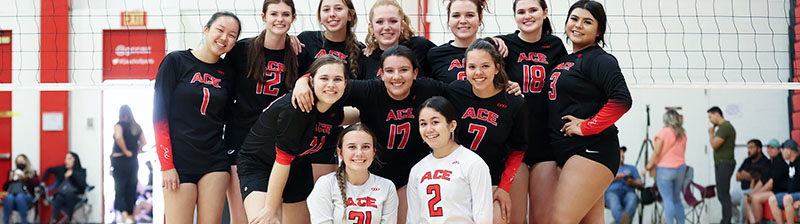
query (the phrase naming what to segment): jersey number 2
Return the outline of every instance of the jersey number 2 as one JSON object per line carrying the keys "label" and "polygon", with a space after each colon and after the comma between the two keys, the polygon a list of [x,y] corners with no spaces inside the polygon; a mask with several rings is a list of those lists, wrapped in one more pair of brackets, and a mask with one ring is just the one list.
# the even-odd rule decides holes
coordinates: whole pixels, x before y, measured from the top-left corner
{"label": "jersey number 2", "polygon": [[410,122],[406,122],[400,125],[391,124],[390,127],[389,139],[388,140],[387,149],[394,149],[396,135],[402,134],[402,139],[396,149],[404,149],[408,141],[410,133]]}
{"label": "jersey number 2", "polygon": [[545,68],[540,65],[523,65],[523,93],[540,93],[544,86],[545,74]]}
{"label": "jersey number 2", "polygon": [[439,217],[443,216],[443,209],[440,207],[435,207],[436,204],[441,201],[441,197],[440,186],[439,184],[430,184],[432,185],[428,185],[426,190],[427,194],[432,194],[435,196],[431,199],[430,199],[428,203],[429,213],[431,217]]}
{"label": "jersey number 2", "polygon": [[356,222],[352,224],[370,224],[371,222],[372,216],[371,211],[362,212],[354,211],[350,211],[348,214],[348,219],[352,221],[356,221]]}

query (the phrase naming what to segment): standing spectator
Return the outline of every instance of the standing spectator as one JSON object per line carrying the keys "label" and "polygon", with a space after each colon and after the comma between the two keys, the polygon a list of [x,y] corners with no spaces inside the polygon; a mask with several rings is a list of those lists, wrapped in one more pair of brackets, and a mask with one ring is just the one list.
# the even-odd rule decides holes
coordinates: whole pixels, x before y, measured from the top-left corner
{"label": "standing spectator", "polygon": [[678,223],[684,223],[685,216],[682,203],[680,197],[684,174],[686,169],[685,162],[685,153],[687,137],[685,130],[682,126],[683,118],[673,109],[668,109],[663,116],[664,127],[658,131],[653,141],[654,149],[654,153],[646,166],[646,170],[651,170],[656,168],[656,183],[663,200],[667,224]]}
{"label": "standing spectator", "polygon": [[729,121],[725,120],[723,113],[719,107],[715,106],[707,110],[709,120],[714,126],[708,129],[710,143],[714,151],[715,177],[716,181],[718,198],[722,206],[722,219],[719,224],[730,224],[732,205],[731,207],[730,186],[730,179],[733,173],[735,166],[734,151],[736,135],[736,131]]}
{"label": "standing spectator", "polygon": [[619,224],[621,223],[626,224],[630,223],[633,213],[634,215],[639,201],[634,190],[635,189],[642,188],[644,185],[635,166],[624,164],[625,153],[627,149],[624,145],[620,149],[620,166],[614,180],[606,191],[605,194],[605,204],[611,211],[614,218],[614,223]]}
{"label": "standing spectator", "polygon": [[19,211],[22,223],[27,223],[27,212],[29,204],[33,202],[34,189],[40,182],[37,174],[26,155],[20,154],[15,159],[16,165],[16,169],[9,171],[7,182],[3,186],[3,190],[8,193],[3,200],[3,211],[4,223],[8,224],[11,213],[15,209]]}
{"label": "standing spectator", "polygon": [[763,145],[761,141],[757,139],[753,139],[747,142],[748,158],[743,161],[740,166],[735,175],[737,181],[741,182],[741,191],[736,191],[732,196],[732,202],[733,206],[737,206],[741,205],[743,206],[732,211],[738,211],[739,215],[734,215],[734,217],[742,217],[742,214],[746,214],[747,208],[749,204],[743,202],[746,196],[750,194],[753,190],[751,187],[751,182],[757,182],[758,180],[753,178],[750,171],[751,167],[759,167],[763,170],[769,166],[769,161],[763,153],[762,150]]}
{"label": "standing spectator", "polygon": [[134,118],[131,110],[128,105],[121,105],[119,113],[119,121],[114,127],[114,142],[113,151],[111,155],[111,162],[113,169],[112,173],[115,183],[115,196],[114,203],[116,210],[120,211],[123,217],[123,222],[128,223],[133,223],[133,209],[136,198],[136,189],[138,181],[138,154],[142,151],[142,147],[147,144],[141,128]]}

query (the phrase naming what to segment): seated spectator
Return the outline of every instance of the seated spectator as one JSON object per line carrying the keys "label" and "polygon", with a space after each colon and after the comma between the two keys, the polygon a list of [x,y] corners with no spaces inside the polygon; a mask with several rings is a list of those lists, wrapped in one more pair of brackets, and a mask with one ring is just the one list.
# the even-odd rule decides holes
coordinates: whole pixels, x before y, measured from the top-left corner
{"label": "seated spectator", "polygon": [[[766,166],[752,164],[749,169],[752,170],[745,175],[752,176],[755,172],[751,171],[757,169],[761,169],[762,177],[761,179],[752,178],[749,195],[745,199],[745,205],[747,220],[751,223],[756,223],[760,222],[763,216],[763,204],[776,193],[785,192],[787,188],[787,183],[789,176],[789,167],[782,157],[780,150],[780,144],[777,140],[773,139],[768,143],[767,152],[770,158]],[[748,143],[748,150],[750,150],[750,143]],[[737,174],[737,179],[742,171]],[[748,158],[745,162],[750,161]]]}
{"label": "seated spectator", "polygon": [[13,210],[18,210],[21,217],[21,223],[28,223],[27,216],[28,207],[33,202],[35,186],[39,185],[39,178],[28,158],[24,154],[20,154],[15,159],[16,165],[16,169],[9,171],[7,182],[3,186],[3,190],[7,192],[7,196],[3,200],[3,211],[4,223],[8,224],[11,214]]}
{"label": "seated spectator", "polygon": [[[754,165],[757,165],[761,167],[768,167],[769,161],[766,157],[762,152],[762,142],[757,139],[753,139],[747,142],[748,158],[743,161],[735,175],[737,181],[741,182],[741,188],[743,193],[748,194],[752,191],[750,186],[753,179],[749,171],[750,167]],[[778,146],[776,147],[780,147],[780,145],[777,141],[773,139]],[[769,143],[773,143],[772,141]]]}
{"label": "seated spectator", "polygon": [[73,152],[69,152],[65,158],[65,165],[53,167],[47,169],[43,178],[46,179],[51,172],[56,176],[57,186],[52,200],[53,208],[51,219],[51,223],[56,221],[61,210],[66,211],[68,224],[71,220],[73,211],[76,203],[80,202],[80,195],[82,195],[87,186],[86,179],[86,170],[81,165],[78,155]]}
{"label": "seated spectator", "polygon": [[783,143],[782,148],[782,157],[790,162],[789,167],[789,177],[786,191],[778,193],[769,198],[770,209],[778,224],[783,224],[784,222],[783,216],[781,216],[781,209],[788,208],[790,209],[785,209],[785,217],[787,221],[793,223],[795,219],[796,208],[800,207],[800,203],[795,203],[795,201],[800,200],[800,176],[796,170],[800,169],[800,160],[797,159],[800,154],[798,150],[798,143],[790,139]]}
{"label": "seated spectator", "polygon": [[611,210],[615,223],[619,224],[620,223],[626,224],[630,222],[632,216],[635,212],[638,204],[638,199],[633,189],[643,188],[643,183],[635,166],[624,164],[625,152],[628,149],[624,146],[620,148],[620,167],[614,180],[605,193],[605,205]]}

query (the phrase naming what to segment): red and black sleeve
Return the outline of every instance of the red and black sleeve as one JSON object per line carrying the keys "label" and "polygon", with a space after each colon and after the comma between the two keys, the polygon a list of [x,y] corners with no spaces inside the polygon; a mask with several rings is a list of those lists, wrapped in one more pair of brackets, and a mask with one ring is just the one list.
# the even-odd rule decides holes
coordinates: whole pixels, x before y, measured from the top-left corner
{"label": "red and black sleeve", "polygon": [[[505,168],[501,176],[501,181],[498,185],[498,187],[507,191],[510,192],[510,188],[515,178],[516,173],[521,165],[524,155],[527,150],[527,145],[532,143],[527,142],[528,138],[528,126],[527,128],[528,120],[528,107],[522,101],[514,112],[513,117],[514,122],[509,135],[508,142],[509,150],[505,164]],[[512,98],[516,96],[508,96]]]}
{"label": "red and black sleeve", "polygon": [[160,65],[156,78],[155,86],[153,114],[153,118],[157,152],[161,166],[162,171],[175,168],[173,161],[173,154],[168,121],[170,100],[171,98],[179,77],[176,60],[176,56],[172,53],[167,55]]}
{"label": "red and black sleeve", "polygon": [[612,125],[626,113],[631,108],[632,102],[632,98],[620,69],[617,61],[613,56],[606,54],[600,54],[593,61],[585,71],[592,72],[587,76],[603,90],[605,95],[608,100],[596,115],[592,116],[581,124],[581,130],[584,135],[592,135],[600,133],[604,130]]}
{"label": "red and black sleeve", "polygon": [[303,153],[303,142],[308,142],[304,139],[308,130],[312,130],[308,125],[313,125],[306,113],[303,112],[296,109],[289,109],[280,112],[277,122],[280,132],[276,137],[276,142],[275,146],[276,154],[276,162],[283,165],[289,165],[293,161],[295,157]]}

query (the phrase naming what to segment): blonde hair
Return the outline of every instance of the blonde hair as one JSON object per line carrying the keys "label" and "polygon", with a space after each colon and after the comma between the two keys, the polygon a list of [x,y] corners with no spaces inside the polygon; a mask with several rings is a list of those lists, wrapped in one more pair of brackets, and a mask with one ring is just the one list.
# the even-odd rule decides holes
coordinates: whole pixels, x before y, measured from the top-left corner
{"label": "blonde hair", "polygon": [[668,109],[666,113],[663,115],[663,119],[665,126],[669,127],[674,130],[676,137],[676,139],[680,139],[681,137],[685,135],[685,129],[682,127],[683,119],[677,111],[673,109]]}
{"label": "blonde hair", "polygon": [[35,175],[35,171],[32,168],[31,162],[30,161],[27,156],[23,154],[19,154],[15,159],[14,163],[16,164],[16,159],[20,158],[20,156],[24,160],[26,165],[22,172],[24,172],[26,177],[30,178],[34,176]]}
{"label": "blonde hair", "polygon": [[373,35],[374,34],[374,30],[372,26],[372,21],[374,14],[375,9],[380,6],[393,6],[398,9],[398,14],[402,17],[400,18],[401,26],[401,34],[399,38],[398,43],[404,43],[410,41],[411,37],[415,36],[416,32],[411,26],[411,21],[409,16],[405,14],[403,8],[397,1],[393,0],[378,0],[372,7],[369,13],[369,17],[368,34],[365,40],[368,49],[373,50],[377,49],[379,46],[377,40]]}

